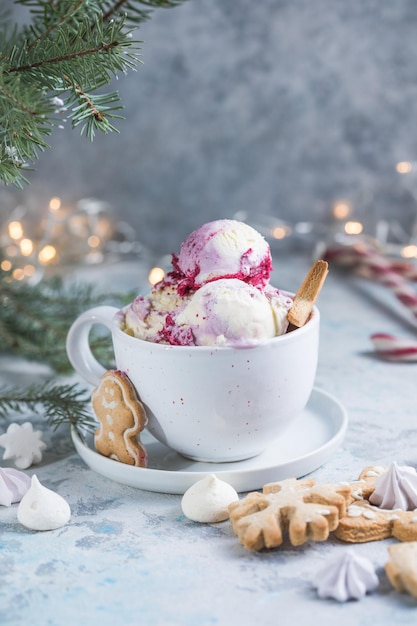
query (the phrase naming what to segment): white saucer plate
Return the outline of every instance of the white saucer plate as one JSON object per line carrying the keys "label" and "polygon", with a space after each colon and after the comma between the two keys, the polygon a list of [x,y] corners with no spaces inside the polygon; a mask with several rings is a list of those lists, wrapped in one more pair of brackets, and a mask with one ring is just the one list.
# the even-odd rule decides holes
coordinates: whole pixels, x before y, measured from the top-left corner
{"label": "white saucer plate", "polygon": [[290,427],[261,454],[248,460],[224,463],[195,462],[186,458],[157,441],[151,434],[145,431],[141,434],[141,440],[148,452],[149,462],[147,469],[127,465],[103,456],[95,451],[92,435],[86,435],[86,443],[82,442],[76,432],[72,431],[73,443],[79,455],[90,468],[105,477],[131,487],[160,493],[183,494],[192,484],[211,473],[230,484],[239,492],[243,492],[260,489],[266,483],[293,477],[299,478],[315,470],[328,461],[344,439],[348,423],[347,411],[336,398],[320,389],[314,388],[306,407]]}

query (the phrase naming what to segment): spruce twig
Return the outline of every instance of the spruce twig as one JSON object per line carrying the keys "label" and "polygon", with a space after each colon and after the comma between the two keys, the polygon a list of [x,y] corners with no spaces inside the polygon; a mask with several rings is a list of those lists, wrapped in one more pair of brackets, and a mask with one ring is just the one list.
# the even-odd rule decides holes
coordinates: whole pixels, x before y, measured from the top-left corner
{"label": "spruce twig", "polygon": [[[68,331],[71,324],[80,313],[88,308],[104,303],[111,303],[119,307],[123,306],[132,300],[134,293],[101,294],[96,292],[92,285],[83,283],[66,287],[60,278],[44,279],[35,286],[17,281],[11,281],[8,272],[0,271],[0,353],[9,353],[16,357],[44,363],[50,366],[53,372],[66,374],[72,370],[67,357],[65,344]],[[83,439],[83,432],[95,430],[96,424],[90,405],[90,395],[75,384],[59,384],[51,378],[46,383],[36,384],[24,388],[16,387],[0,387],[0,419],[8,417],[10,412],[23,413],[30,411],[43,414],[50,426],[57,427],[62,424],[69,424],[75,428],[79,436]],[[113,352],[108,336],[92,336],[92,349],[99,361],[112,367]]]}
{"label": "spruce twig", "polygon": [[85,431],[93,432],[96,428],[97,424],[90,408],[90,398],[86,391],[81,389],[75,384],[57,384],[51,381],[44,383],[30,386],[24,389],[16,387],[6,387],[0,388],[0,419],[8,418],[10,413],[19,414],[25,414],[30,411],[36,414],[43,414],[49,426],[55,429],[64,423],[73,426],[80,438],[84,440]]}
{"label": "spruce twig", "polygon": [[[16,281],[7,282],[7,272],[0,272],[0,350],[22,358],[43,362],[59,373],[68,373],[71,369],[66,353],[65,343],[69,328],[74,319],[83,311],[99,304],[112,302],[117,306],[122,306],[132,299],[132,294],[97,294],[91,285],[82,284],[65,287],[60,279],[43,280],[36,287]],[[107,363],[112,363],[112,352],[109,340],[102,336],[92,334],[92,348],[98,359]]]}
{"label": "spruce twig", "polygon": [[0,181],[20,187],[29,180],[24,176],[43,151],[50,147],[47,140],[55,128],[63,125],[68,118],[88,139],[93,140],[97,131],[106,133],[119,131],[112,121],[122,119],[119,111],[123,108],[118,92],[100,92],[115,76],[136,69],[140,62],[141,41],[133,37],[133,30],[150,17],[156,8],[171,8],[179,5],[185,0],[53,0],[15,0],[16,4],[28,6],[32,22],[20,28],[11,22],[10,15],[2,11],[0,28]]}

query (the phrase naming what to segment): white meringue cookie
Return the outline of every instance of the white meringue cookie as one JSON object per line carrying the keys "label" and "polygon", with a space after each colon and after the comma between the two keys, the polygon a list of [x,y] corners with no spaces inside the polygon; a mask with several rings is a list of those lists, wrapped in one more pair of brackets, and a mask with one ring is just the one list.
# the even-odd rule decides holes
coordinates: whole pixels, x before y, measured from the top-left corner
{"label": "white meringue cookie", "polygon": [[64,498],[41,484],[35,474],[32,478],[30,488],[23,497],[18,507],[17,513],[18,521],[23,525],[29,529],[43,531],[56,529],[66,524],[70,520],[71,512],[69,505]]}
{"label": "white meringue cookie", "polygon": [[226,520],[229,516],[228,509],[228,505],[238,499],[238,494],[232,486],[224,481],[220,480],[213,474],[211,474],[192,485],[184,494],[181,501],[181,505],[184,515],[193,521],[205,523],[213,523]]}
{"label": "white meringue cookie", "polygon": [[358,600],[367,593],[372,591],[378,586],[379,581],[372,563],[366,558],[356,555],[353,550],[346,550],[341,553],[336,554],[326,563],[328,564],[317,573],[315,586],[320,598],[332,598],[340,602],[344,602],[351,599]]}
{"label": "white meringue cookie", "polygon": [[0,505],[9,506],[14,503],[20,502],[22,498],[29,489],[31,482],[30,476],[18,470],[11,468],[0,468]]}
{"label": "white meringue cookie", "polygon": [[384,509],[400,509],[405,511],[417,509],[417,472],[412,466],[400,466],[393,462],[386,471],[378,476],[375,481],[375,487],[374,491],[369,498],[370,503]]}

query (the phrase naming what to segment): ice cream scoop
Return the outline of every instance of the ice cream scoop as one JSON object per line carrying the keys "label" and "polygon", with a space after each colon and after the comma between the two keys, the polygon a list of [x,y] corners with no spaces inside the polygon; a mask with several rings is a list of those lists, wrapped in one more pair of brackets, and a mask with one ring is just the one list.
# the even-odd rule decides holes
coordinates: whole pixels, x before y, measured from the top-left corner
{"label": "ice cream scoop", "polygon": [[[206,284],[195,292],[182,310],[175,316],[170,317],[167,321],[165,336],[172,345],[224,346],[247,347],[260,343],[277,335],[286,330],[271,306],[270,301],[260,290],[238,279],[220,279]],[[289,304],[284,298],[282,302],[282,308],[287,312]],[[278,309],[278,298],[276,294],[275,309]]]}
{"label": "ice cream scoop", "polygon": [[238,220],[222,219],[204,224],[189,235],[182,244],[178,255],[173,255],[173,267],[186,278],[185,283],[189,288],[195,289],[210,281],[222,278],[237,278],[253,285],[262,287],[268,283],[272,268],[272,262],[269,244],[254,228]]}
{"label": "ice cream scoop", "polygon": [[228,219],[222,219],[204,224],[189,235],[181,246],[178,255],[172,255],[172,270],[146,295],[140,295],[123,311],[122,328],[128,334],[147,341],[184,346],[217,346],[250,347],[304,325],[311,316],[314,304],[328,271],[328,263],[319,259],[314,263],[294,298],[285,295],[269,283],[272,266],[269,243],[254,228],[242,222]]}
{"label": "ice cream scoop", "polygon": [[187,294],[180,296],[178,292],[178,282],[170,275],[155,286],[147,296],[138,295],[133,301],[125,310],[124,317],[125,330],[130,334],[148,341],[159,342],[165,340],[163,333],[166,318],[169,313],[175,313],[177,310],[185,305],[189,298]]}

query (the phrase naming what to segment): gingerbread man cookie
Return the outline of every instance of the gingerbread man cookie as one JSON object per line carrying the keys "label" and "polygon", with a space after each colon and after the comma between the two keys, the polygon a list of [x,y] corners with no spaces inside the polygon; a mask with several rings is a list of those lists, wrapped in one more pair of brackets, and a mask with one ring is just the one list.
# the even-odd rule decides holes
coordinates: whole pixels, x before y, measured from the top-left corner
{"label": "gingerbread man cookie", "polygon": [[99,421],[100,425],[95,434],[94,440],[97,451],[103,455],[126,464],[142,467],[147,467],[147,453],[139,438],[140,433],[146,425],[147,421],[145,410],[130,379],[124,372],[117,370],[109,370],[102,376],[99,386],[92,392],[92,403],[94,411]]}

